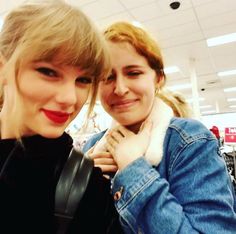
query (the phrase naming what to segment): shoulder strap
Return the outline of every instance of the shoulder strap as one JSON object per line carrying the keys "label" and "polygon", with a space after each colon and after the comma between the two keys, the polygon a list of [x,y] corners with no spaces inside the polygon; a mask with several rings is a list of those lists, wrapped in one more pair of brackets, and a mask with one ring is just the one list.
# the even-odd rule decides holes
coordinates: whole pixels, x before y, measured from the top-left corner
{"label": "shoulder strap", "polygon": [[59,223],[59,228],[57,234],[62,234],[67,232],[68,226],[73,219],[74,215],[86,189],[91,175],[92,171],[94,165],[92,160],[86,157],[80,152],[73,148],[71,151],[67,161],[62,171],[56,188],[55,197],[55,215]]}

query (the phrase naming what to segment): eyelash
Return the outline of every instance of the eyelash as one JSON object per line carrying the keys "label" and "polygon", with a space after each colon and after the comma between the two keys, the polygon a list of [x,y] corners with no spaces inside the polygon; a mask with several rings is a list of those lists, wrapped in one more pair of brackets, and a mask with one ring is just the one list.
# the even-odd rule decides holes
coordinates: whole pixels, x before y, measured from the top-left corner
{"label": "eyelash", "polygon": [[52,69],[45,67],[40,67],[35,69],[37,70],[37,71],[42,74],[46,76],[53,77],[57,77],[58,76],[57,72]]}
{"label": "eyelash", "polygon": [[80,77],[76,79],[77,84],[78,83],[87,84],[91,84],[92,82],[91,78],[87,77]]}
{"label": "eyelash", "polygon": [[112,74],[108,76],[107,81],[110,81],[115,79],[116,77],[116,75],[114,74]]}
{"label": "eyelash", "polygon": [[[36,68],[37,71],[42,74],[48,77],[58,77],[58,73],[54,70],[50,68],[44,67],[43,67]],[[76,79],[76,83],[85,84],[91,84],[92,82],[91,78],[87,77],[80,77]]]}
{"label": "eyelash", "polygon": [[132,71],[127,73],[129,76],[137,76],[143,73],[139,71]]}
{"label": "eyelash", "polygon": [[[125,73],[127,74],[126,75],[130,77],[136,77],[144,73],[140,71],[129,71]],[[116,79],[116,75],[114,74],[110,74],[112,75],[108,76],[108,78],[103,81],[107,84],[115,80]]]}

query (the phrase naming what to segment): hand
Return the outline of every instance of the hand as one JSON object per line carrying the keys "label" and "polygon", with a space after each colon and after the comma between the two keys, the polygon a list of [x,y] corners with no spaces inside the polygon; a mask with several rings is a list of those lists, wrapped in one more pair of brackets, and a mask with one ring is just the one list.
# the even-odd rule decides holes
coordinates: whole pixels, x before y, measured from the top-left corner
{"label": "hand", "polygon": [[111,154],[112,153],[106,152],[100,152],[98,153],[93,153],[89,154],[89,157],[93,159],[95,167],[99,167],[101,168],[103,173],[105,174],[108,173],[115,173],[118,169],[117,165]]}
{"label": "hand", "polygon": [[135,134],[124,127],[123,126],[119,126],[112,130],[110,132],[106,137],[107,141],[106,147],[107,149],[112,155],[118,166],[120,170],[124,168],[129,164],[138,158],[145,155],[146,150],[149,144],[150,138],[150,134],[152,126],[152,122],[146,122],[141,128],[138,134]]}

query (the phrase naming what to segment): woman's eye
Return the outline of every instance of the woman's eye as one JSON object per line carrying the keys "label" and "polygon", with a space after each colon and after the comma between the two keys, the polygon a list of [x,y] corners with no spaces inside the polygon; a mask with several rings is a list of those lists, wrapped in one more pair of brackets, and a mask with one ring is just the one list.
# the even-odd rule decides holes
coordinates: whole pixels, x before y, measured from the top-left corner
{"label": "woman's eye", "polygon": [[80,77],[76,79],[77,84],[78,83],[87,84],[91,84],[92,83],[92,79],[88,77]]}
{"label": "woman's eye", "polygon": [[52,69],[45,67],[40,67],[36,69],[38,72],[46,76],[55,77],[57,76],[57,72]]}
{"label": "woman's eye", "polygon": [[107,78],[103,80],[105,84],[107,84],[115,80],[116,79],[116,75],[114,74],[110,74]]}
{"label": "woman's eye", "polygon": [[137,76],[143,73],[139,71],[131,71],[127,73],[129,77],[130,76]]}

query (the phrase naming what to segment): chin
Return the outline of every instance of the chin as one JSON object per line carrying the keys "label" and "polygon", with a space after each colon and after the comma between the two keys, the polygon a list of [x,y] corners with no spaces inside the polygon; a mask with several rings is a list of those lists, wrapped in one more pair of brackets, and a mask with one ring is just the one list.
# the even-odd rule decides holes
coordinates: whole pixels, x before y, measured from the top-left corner
{"label": "chin", "polygon": [[124,126],[128,126],[135,125],[139,123],[144,121],[144,119],[142,118],[133,118],[133,116],[129,116],[128,118],[117,118],[116,121],[122,125]]}

